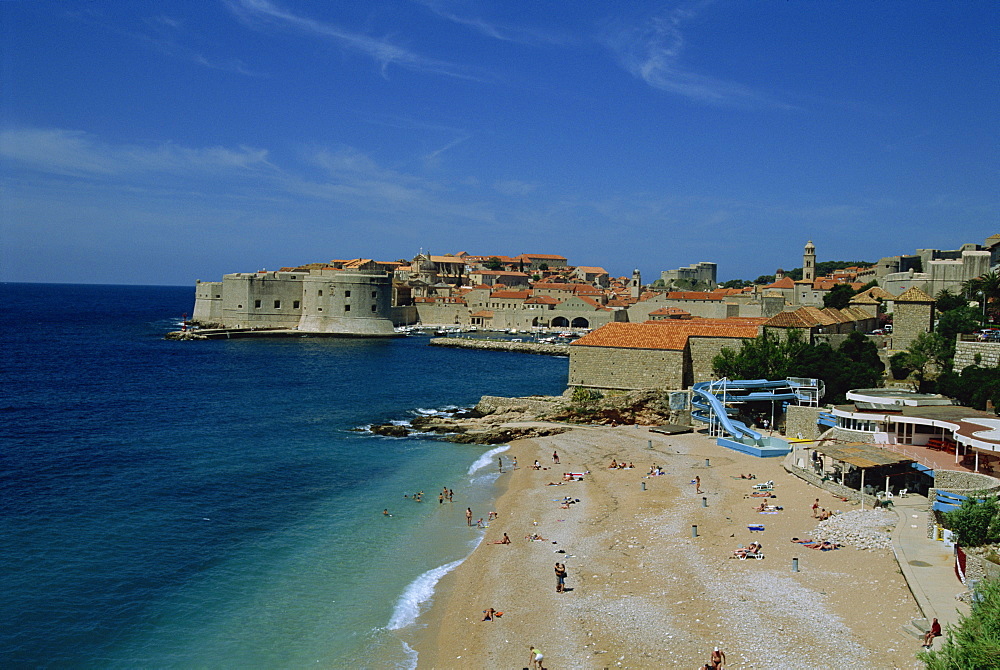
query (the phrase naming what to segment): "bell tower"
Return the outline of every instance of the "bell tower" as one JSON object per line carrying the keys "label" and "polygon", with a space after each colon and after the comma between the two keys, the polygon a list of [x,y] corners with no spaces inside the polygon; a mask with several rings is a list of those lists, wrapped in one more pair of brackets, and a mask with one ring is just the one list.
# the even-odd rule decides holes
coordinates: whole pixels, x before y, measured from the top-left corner
{"label": "bell tower", "polygon": [[815,247],[810,239],[807,243],[804,248],[802,271],[802,280],[813,282],[816,278],[816,256]]}
{"label": "bell tower", "polygon": [[641,296],[642,287],[640,269],[635,269],[632,274],[632,278],[629,282],[630,294],[631,297],[637,299]]}

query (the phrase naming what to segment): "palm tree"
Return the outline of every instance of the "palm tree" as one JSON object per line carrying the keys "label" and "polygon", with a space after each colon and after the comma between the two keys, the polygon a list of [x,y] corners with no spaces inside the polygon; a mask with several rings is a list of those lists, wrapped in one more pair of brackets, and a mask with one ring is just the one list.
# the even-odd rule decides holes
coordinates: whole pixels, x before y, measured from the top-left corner
{"label": "palm tree", "polygon": [[969,280],[963,283],[962,288],[968,297],[973,298],[979,298],[984,309],[984,313],[993,313],[997,311],[998,303],[1000,303],[1000,272],[994,271],[990,271],[978,277]]}

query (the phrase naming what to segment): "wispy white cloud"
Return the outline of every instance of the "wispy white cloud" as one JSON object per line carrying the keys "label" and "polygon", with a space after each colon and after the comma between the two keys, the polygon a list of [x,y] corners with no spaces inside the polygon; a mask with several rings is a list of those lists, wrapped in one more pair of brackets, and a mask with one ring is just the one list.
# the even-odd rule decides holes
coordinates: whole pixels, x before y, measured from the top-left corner
{"label": "wispy white cloud", "polygon": [[190,148],[167,143],[150,146],[108,144],[85,132],[62,129],[12,128],[0,131],[0,158],[43,173],[77,176],[125,176],[131,174],[157,172],[186,173],[192,171],[213,172],[237,170],[242,171],[274,168],[268,161],[268,152],[263,149],[240,147],[234,149],[223,147]]}
{"label": "wispy white cloud", "polygon": [[474,80],[479,79],[466,67],[425,56],[388,41],[349,31],[334,24],[298,15],[267,0],[223,0],[228,8],[249,26],[259,28],[264,25],[277,25],[303,33],[333,41],[343,48],[368,57],[378,63],[384,77],[390,65],[395,65],[412,70],[435,73],[447,76]]}
{"label": "wispy white cloud", "polygon": [[104,16],[100,11],[87,11],[67,14],[73,19],[128,38],[140,43],[150,49],[177,60],[184,61],[215,70],[256,77],[261,75],[236,58],[222,58],[210,56],[182,42],[194,36],[185,30],[185,26],[182,21],[166,15],[149,16],[142,21],[145,25],[136,30],[125,28]]}
{"label": "wispy white cloud", "polygon": [[465,15],[451,8],[456,4],[442,0],[417,0],[436,15],[446,20],[472,29],[488,37],[501,41],[534,45],[556,45],[565,44],[570,41],[567,37],[546,33],[528,28],[503,25],[497,22],[491,22],[479,17]]}
{"label": "wispy white cloud", "polygon": [[698,10],[694,6],[675,9],[663,15],[650,17],[644,24],[626,27],[618,27],[608,31],[605,41],[625,70],[654,88],[702,103],[717,106],[765,107],[794,109],[794,106],[738,82],[719,78],[691,70],[680,61],[686,44],[681,28],[683,22],[695,16]]}
{"label": "wispy white cloud", "polygon": [[498,180],[493,185],[494,190],[504,195],[513,196],[521,196],[529,194],[537,190],[538,184],[511,179],[512,180]]}

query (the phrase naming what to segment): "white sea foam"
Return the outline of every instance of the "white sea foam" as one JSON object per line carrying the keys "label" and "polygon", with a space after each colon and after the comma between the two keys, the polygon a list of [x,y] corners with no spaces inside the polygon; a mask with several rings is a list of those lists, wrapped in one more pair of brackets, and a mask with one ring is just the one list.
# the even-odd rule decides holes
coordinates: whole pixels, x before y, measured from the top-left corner
{"label": "white sea foam", "polygon": [[390,630],[397,630],[405,627],[415,622],[420,613],[422,605],[432,597],[436,585],[441,578],[463,562],[463,558],[430,570],[422,574],[409,584],[397,602],[390,620],[386,628]]}
{"label": "white sea foam", "polygon": [[402,645],[404,653],[407,657],[407,660],[396,665],[397,670],[416,670],[417,666],[418,653],[404,641]]}
{"label": "white sea foam", "polygon": [[479,470],[489,465],[494,462],[494,457],[503,452],[509,449],[509,445],[501,445],[481,455],[470,467],[468,471],[468,475],[473,475]]}
{"label": "white sea foam", "polygon": [[454,405],[448,405],[441,408],[434,409],[430,408],[417,408],[413,411],[419,415],[428,416],[448,416],[458,410],[462,409],[461,407]]}

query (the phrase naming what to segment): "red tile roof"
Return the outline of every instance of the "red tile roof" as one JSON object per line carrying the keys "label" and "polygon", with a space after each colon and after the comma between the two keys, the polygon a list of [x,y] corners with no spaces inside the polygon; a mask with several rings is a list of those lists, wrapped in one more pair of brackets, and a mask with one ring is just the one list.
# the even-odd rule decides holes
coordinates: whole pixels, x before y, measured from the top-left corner
{"label": "red tile roof", "polygon": [[689,291],[685,292],[669,292],[666,296],[667,299],[674,300],[692,300],[715,301],[719,301],[723,300],[724,296],[706,292],[700,292]]}
{"label": "red tile roof", "polygon": [[503,299],[526,300],[533,294],[530,290],[523,290],[521,291],[494,291],[490,296],[491,299]]}
{"label": "red tile roof", "polygon": [[525,299],[525,304],[542,304],[553,305],[558,304],[561,302],[551,296],[540,295],[536,296],[532,296],[526,300]]}
{"label": "red tile roof", "polygon": [[736,320],[714,319],[698,319],[696,320],[661,321],[642,323],[610,323],[575,341],[570,346],[587,346],[615,348],[670,350],[683,350],[687,343],[689,337],[702,337],[748,339],[756,337],[758,333],[757,324],[739,323],[732,323]]}

